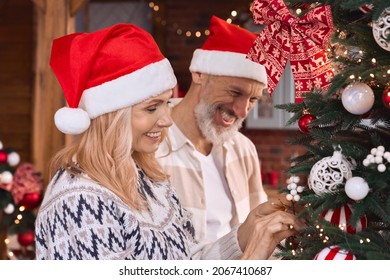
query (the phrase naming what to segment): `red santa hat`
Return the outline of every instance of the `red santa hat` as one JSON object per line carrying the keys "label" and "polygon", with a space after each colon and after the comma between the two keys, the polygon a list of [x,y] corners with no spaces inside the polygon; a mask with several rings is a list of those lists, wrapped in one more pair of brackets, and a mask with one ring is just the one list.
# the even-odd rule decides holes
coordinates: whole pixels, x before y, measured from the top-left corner
{"label": "red santa hat", "polygon": [[256,39],[257,35],[245,29],[225,21],[213,15],[210,22],[210,35],[200,49],[194,51],[193,57],[189,68],[191,72],[199,72],[213,75],[241,77],[252,79],[264,83],[267,87],[267,78],[264,66],[248,59],[246,57],[253,44]]}
{"label": "red santa hat", "polygon": [[91,33],[75,33],[53,40],[50,64],[62,88],[69,107],[60,108],[54,116],[56,127],[65,134],[79,134],[88,129],[91,120],[101,115],[134,105],[174,87],[177,82],[172,68],[169,62],[162,54],[152,36],[144,30],[134,25],[128,24],[119,24]]}

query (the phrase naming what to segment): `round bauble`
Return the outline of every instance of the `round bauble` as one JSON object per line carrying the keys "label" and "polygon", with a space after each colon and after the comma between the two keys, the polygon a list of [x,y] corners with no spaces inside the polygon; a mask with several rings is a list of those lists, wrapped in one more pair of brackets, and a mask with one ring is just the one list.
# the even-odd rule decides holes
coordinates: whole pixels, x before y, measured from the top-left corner
{"label": "round bauble", "polygon": [[25,207],[27,209],[32,209],[38,206],[39,206],[42,197],[40,193],[39,192],[36,192],[32,193],[28,193],[24,194],[23,198],[19,203],[20,205]]}
{"label": "round bauble", "polygon": [[4,163],[3,164],[7,163],[8,153],[4,150],[0,150],[0,163]]}
{"label": "round bauble", "polygon": [[342,103],[345,109],[352,114],[361,115],[366,113],[371,110],[374,103],[375,99],[373,91],[367,84],[360,82],[354,82],[346,87],[343,91],[341,97]]}
{"label": "round bauble", "polygon": [[363,178],[356,176],[348,179],[345,184],[345,191],[348,197],[356,201],[358,201],[364,199],[367,195],[369,191],[369,187],[366,181]]}
{"label": "round bauble", "polygon": [[4,213],[5,213],[9,215],[13,213],[14,213],[15,209],[15,206],[11,203],[10,203],[3,209]]}
{"label": "round bauble", "polygon": [[341,153],[340,151],[335,151],[331,157],[326,157],[315,163],[311,169],[308,180],[308,186],[318,195],[325,193],[333,192],[337,191],[337,186],[345,183],[345,181],[352,177],[352,166]]}
{"label": "round bauble", "polygon": [[35,235],[34,231],[30,230],[27,230],[26,232],[18,234],[17,239],[20,245],[24,246],[28,246],[33,244],[35,239]]}
{"label": "round bauble", "polygon": [[338,246],[329,246],[331,247],[327,247],[322,250],[315,256],[314,260],[355,260],[356,258],[353,254],[352,252],[344,250]]}
{"label": "round bauble", "polygon": [[390,51],[390,42],[387,40],[390,35],[390,7],[385,8],[376,21],[373,21],[372,29],[374,38],[377,44],[382,48],[387,51]]}
{"label": "round bauble", "polygon": [[367,217],[365,216],[360,217],[356,224],[354,225],[349,224],[349,220],[351,217],[353,213],[353,207],[349,204],[345,204],[345,205],[339,208],[326,210],[321,214],[324,219],[339,227],[342,230],[350,234],[355,234],[367,228]]}
{"label": "round bauble", "polygon": [[9,171],[3,171],[0,175],[0,183],[6,184],[10,184],[13,180],[13,174]]}
{"label": "round bauble", "polygon": [[385,89],[382,96],[382,101],[385,107],[386,107],[390,109],[390,87],[389,87]]}
{"label": "round bauble", "polygon": [[298,121],[298,126],[301,132],[304,132],[302,133],[307,134],[308,133],[310,129],[309,125],[316,117],[313,115],[309,113],[305,113],[307,114],[303,114]]}
{"label": "round bauble", "polygon": [[18,153],[16,152],[12,152],[8,154],[8,156],[7,161],[10,166],[14,166],[18,165],[20,161],[20,157]]}

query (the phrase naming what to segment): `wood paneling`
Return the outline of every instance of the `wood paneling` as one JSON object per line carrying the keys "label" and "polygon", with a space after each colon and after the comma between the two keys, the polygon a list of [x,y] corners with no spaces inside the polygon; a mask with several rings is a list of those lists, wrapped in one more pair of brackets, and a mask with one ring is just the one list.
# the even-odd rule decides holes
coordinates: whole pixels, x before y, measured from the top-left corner
{"label": "wood paneling", "polygon": [[22,161],[31,161],[31,140],[32,132],[31,128],[32,110],[32,96],[33,80],[32,76],[33,32],[33,6],[30,1],[22,0],[14,0],[12,1],[5,1],[0,10],[0,139],[3,143],[5,147],[13,148],[19,153]]}

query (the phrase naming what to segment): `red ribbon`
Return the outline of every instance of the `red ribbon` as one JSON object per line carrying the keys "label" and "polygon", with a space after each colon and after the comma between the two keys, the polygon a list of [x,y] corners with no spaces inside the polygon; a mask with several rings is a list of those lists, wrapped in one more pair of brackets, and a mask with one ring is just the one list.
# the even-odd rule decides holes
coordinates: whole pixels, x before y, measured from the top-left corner
{"label": "red ribbon", "polygon": [[301,18],[292,15],[282,0],[255,0],[253,4],[253,16],[256,24],[266,25],[264,29],[261,31],[248,54],[248,58],[263,65],[266,70],[268,82],[268,93],[272,94],[284,70],[289,59],[294,78],[296,95],[295,98],[296,102],[303,102],[303,93],[312,91],[315,88],[327,89],[334,74],[329,61],[327,59],[325,50],[334,30],[332,16],[330,6],[320,6],[310,11]]}

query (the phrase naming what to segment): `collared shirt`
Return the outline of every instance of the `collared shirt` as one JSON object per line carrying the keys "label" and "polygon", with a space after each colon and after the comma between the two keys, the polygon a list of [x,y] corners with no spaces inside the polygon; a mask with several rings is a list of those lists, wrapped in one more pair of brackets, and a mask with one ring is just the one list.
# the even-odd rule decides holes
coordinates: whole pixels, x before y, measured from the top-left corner
{"label": "collared shirt", "polygon": [[[183,207],[192,213],[192,222],[195,229],[195,237],[199,242],[205,239],[207,228],[207,216],[205,190],[203,184],[203,177],[201,165],[195,154],[196,149],[174,123],[168,130],[168,136],[171,143],[172,152],[169,154],[169,147],[166,141],[160,145],[156,155],[165,172],[170,175],[170,181],[177,192],[181,203]],[[267,196],[263,188],[259,161],[257,152],[253,143],[245,136],[241,133],[238,133],[222,145],[213,147],[212,152],[216,165],[224,171],[225,178],[229,187],[234,206],[232,218],[230,223],[232,227],[243,222],[246,218],[249,212],[259,204],[267,200]]]}

